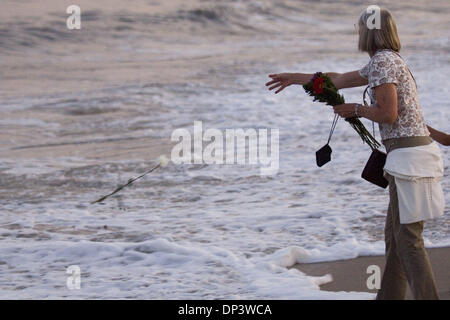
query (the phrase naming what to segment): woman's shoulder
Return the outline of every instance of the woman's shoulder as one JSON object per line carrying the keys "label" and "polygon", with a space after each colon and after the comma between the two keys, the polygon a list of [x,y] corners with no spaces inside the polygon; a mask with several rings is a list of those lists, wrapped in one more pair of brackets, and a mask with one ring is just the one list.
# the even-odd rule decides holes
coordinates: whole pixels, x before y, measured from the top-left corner
{"label": "woman's shoulder", "polygon": [[401,57],[395,52],[391,50],[387,49],[381,49],[383,50],[378,50],[372,57],[370,61],[370,65],[374,67],[381,68],[402,66],[404,63]]}
{"label": "woman's shoulder", "polygon": [[403,81],[403,75],[405,74],[406,66],[401,57],[393,51],[385,49],[383,50],[378,50],[372,57],[369,63],[369,71],[368,76],[369,82],[369,86],[373,88],[385,83],[392,83],[398,85]]}

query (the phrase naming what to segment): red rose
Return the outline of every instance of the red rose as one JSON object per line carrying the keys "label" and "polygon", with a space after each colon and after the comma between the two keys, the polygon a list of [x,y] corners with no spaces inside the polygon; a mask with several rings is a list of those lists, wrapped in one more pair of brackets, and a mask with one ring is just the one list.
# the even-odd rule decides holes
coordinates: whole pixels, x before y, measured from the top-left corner
{"label": "red rose", "polygon": [[315,94],[319,94],[323,93],[324,78],[320,77],[319,77],[315,79],[314,78],[313,86],[313,90]]}

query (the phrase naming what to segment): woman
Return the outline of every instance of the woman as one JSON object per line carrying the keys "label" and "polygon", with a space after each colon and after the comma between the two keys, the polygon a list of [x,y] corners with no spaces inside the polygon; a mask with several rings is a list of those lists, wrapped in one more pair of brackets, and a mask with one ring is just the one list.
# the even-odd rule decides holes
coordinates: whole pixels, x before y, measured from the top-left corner
{"label": "woman", "polygon": [[[357,25],[359,36],[358,47],[360,51],[367,52],[371,58],[369,63],[360,70],[340,74],[331,72],[327,73],[338,89],[368,85],[372,106],[365,106],[355,103],[350,103],[334,106],[334,112],[345,118],[355,116],[363,117],[378,123],[382,140],[388,154],[383,173],[389,182],[389,192],[390,198],[385,227],[386,265],[377,299],[404,299],[406,294],[406,286],[408,282],[415,299],[439,299],[428,255],[424,247],[422,235],[424,220],[437,217],[443,214],[445,204],[440,181],[443,175],[443,165],[439,147],[431,138],[443,141],[449,138],[425,124],[418,98],[414,79],[403,59],[398,54],[401,47],[395,22],[389,11],[382,9],[380,12],[381,22],[379,30],[367,28],[367,21],[370,16],[366,9],[361,15]],[[269,74],[272,80],[265,84],[271,90],[278,88],[275,94],[292,84],[303,85],[309,81],[313,75],[300,73]]]}

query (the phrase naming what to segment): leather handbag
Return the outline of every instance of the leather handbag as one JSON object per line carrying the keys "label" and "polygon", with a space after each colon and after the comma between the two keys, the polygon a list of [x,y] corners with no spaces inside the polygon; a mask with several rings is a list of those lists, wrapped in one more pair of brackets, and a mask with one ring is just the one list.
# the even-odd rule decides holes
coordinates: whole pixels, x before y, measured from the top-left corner
{"label": "leather handbag", "polygon": [[[372,152],[363,170],[361,177],[367,181],[376,185],[382,188],[386,188],[389,183],[384,177],[384,171],[383,169],[387,158],[387,154],[377,149],[372,149]],[[369,87],[368,85],[364,91],[363,97],[363,101],[366,106],[368,105],[365,100],[367,91]],[[373,131],[373,136],[375,137],[374,123],[372,121]]]}
{"label": "leather handbag", "polygon": [[371,154],[363,170],[361,177],[366,180],[380,187],[385,188],[388,186],[388,181],[383,177],[384,172],[383,170],[386,160],[387,154],[377,149],[373,149]]}

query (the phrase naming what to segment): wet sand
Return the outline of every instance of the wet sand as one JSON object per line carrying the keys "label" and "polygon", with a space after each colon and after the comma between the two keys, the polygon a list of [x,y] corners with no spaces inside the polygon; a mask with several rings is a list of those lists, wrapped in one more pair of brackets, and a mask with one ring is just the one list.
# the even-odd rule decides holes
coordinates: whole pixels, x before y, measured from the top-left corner
{"label": "wet sand", "polygon": [[[331,291],[356,291],[371,292],[376,293],[376,290],[368,290],[366,283],[367,279],[370,275],[366,271],[368,266],[373,265],[378,265],[383,273],[385,264],[385,260],[384,256],[369,256],[365,257],[360,257],[353,259],[327,262],[303,264],[297,264],[292,267],[312,276],[321,276],[325,274],[331,274],[333,278],[332,282],[322,285],[320,290]],[[427,249],[432,265],[433,270],[435,277],[439,295],[441,300],[450,300],[450,279],[449,275],[450,265],[450,246],[443,248],[435,248]],[[413,299],[412,294],[408,286],[407,297],[408,300]]]}

